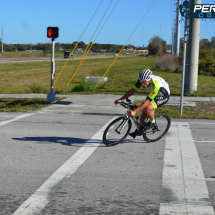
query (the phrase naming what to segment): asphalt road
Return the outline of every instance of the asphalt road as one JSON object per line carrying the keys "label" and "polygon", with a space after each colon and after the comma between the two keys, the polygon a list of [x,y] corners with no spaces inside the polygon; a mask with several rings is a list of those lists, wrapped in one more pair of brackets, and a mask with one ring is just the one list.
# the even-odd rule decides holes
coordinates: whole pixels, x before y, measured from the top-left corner
{"label": "asphalt road", "polygon": [[[20,58],[0,58],[0,63],[9,63],[24,62],[41,61],[51,61],[51,58],[49,57],[22,57]],[[86,56],[85,60],[86,59],[97,58],[112,58],[110,57],[114,58],[114,56],[112,55],[100,56],[94,55],[96,56]],[[62,57],[57,57],[56,56],[55,61],[62,60],[66,60],[64,61],[68,60],[66,57],[66,59]],[[72,59],[69,60],[77,60],[81,59],[81,55],[80,57],[75,57]],[[128,56],[124,56],[122,57],[126,57]],[[119,57],[121,57],[120,55]]]}
{"label": "asphalt road", "polygon": [[[172,125],[167,135],[159,141],[154,143],[146,143],[140,136],[134,140],[128,137],[124,142],[114,147],[106,147],[101,142],[101,136],[106,124],[123,110],[101,101],[100,106],[96,108],[85,103],[80,104],[87,107],[81,110],[80,106],[72,106],[72,102],[67,100],[63,103],[46,108],[34,113],[0,113],[0,132],[1,136],[0,145],[1,150],[0,159],[1,163],[0,168],[1,175],[0,182],[0,214],[4,215],[11,214],[55,214],[59,215],[70,214],[156,214],[214,214],[215,202],[215,167],[214,163],[215,153],[215,120],[186,120],[172,119]],[[105,108],[106,113],[98,110]],[[82,110],[87,110],[88,114],[84,114]],[[180,163],[184,165],[181,170]],[[69,111],[69,107],[74,110]]]}

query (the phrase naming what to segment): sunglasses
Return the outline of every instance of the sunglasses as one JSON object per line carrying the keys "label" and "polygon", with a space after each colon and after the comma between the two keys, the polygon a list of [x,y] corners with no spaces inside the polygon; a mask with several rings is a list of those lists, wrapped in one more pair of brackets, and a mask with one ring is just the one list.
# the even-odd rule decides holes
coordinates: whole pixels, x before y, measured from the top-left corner
{"label": "sunglasses", "polygon": [[147,84],[147,81],[139,81],[143,84]]}

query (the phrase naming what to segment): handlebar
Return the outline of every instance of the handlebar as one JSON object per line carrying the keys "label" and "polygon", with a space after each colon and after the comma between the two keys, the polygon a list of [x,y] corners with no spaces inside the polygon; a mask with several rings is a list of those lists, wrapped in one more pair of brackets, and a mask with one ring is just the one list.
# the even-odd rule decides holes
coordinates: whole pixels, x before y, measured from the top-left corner
{"label": "handlebar", "polygon": [[137,106],[136,105],[132,105],[132,103],[130,99],[126,98],[126,101],[129,103],[122,102],[124,101],[118,103],[123,106],[125,108],[133,110],[137,108]]}

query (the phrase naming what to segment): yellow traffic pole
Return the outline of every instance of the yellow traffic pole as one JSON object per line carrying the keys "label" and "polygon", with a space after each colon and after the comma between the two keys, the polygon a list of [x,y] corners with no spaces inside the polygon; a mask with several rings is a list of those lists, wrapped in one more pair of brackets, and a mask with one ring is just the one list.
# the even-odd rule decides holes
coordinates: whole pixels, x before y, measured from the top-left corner
{"label": "yellow traffic pole", "polygon": [[87,55],[92,46],[94,42],[93,42],[90,47],[90,48],[88,48],[87,52],[86,52],[84,57],[81,62],[76,69],[72,76],[67,85],[68,86],[75,74],[81,65]]}
{"label": "yellow traffic pole", "polygon": [[74,74],[75,74],[82,63],[86,55],[86,53],[89,53],[87,51],[89,46],[91,42],[91,39],[83,54],[75,70],[76,71],[74,71],[72,76],[67,84],[68,87],[70,81],[71,81],[74,76]]}
{"label": "yellow traffic pole", "polygon": [[86,54],[89,46],[91,42],[91,39],[87,46],[81,58],[78,63],[74,72],[76,72],[76,71],[79,66],[80,65],[81,65]]}
{"label": "yellow traffic pole", "polygon": [[94,41],[93,41],[85,56],[84,59],[86,57],[88,53],[91,49],[94,43]]}
{"label": "yellow traffic pole", "polygon": [[66,62],[58,75],[56,79],[57,80],[55,80],[53,85],[55,85],[55,84],[58,79],[64,68],[68,62],[71,56],[74,52],[77,47],[78,43],[79,42],[77,42],[72,52],[68,58]]}
{"label": "yellow traffic pole", "polygon": [[104,77],[112,66],[122,51],[125,46],[126,45],[124,45],[114,60],[107,70],[102,77],[95,87],[93,91],[94,91]]}
{"label": "yellow traffic pole", "polygon": [[94,42],[92,43],[90,47],[89,46],[91,42],[91,39],[86,49],[85,50],[85,51],[82,56],[82,57],[79,62],[69,81],[65,87],[64,91],[62,92],[64,93],[69,84],[73,78],[75,74],[81,65],[85,58],[92,46]]}

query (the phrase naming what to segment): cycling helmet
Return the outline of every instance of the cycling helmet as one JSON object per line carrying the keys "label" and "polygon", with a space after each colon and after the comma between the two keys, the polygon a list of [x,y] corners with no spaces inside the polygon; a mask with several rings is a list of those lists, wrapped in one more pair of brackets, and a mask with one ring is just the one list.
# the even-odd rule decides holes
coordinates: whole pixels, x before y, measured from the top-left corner
{"label": "cycling helmet", "polygon": [[139,80],[142,81],[147,81],[147,82],[151,79],[152,75],[152,71],[150,69],[146,69],[142,71],[141,71],[139,75]]}

